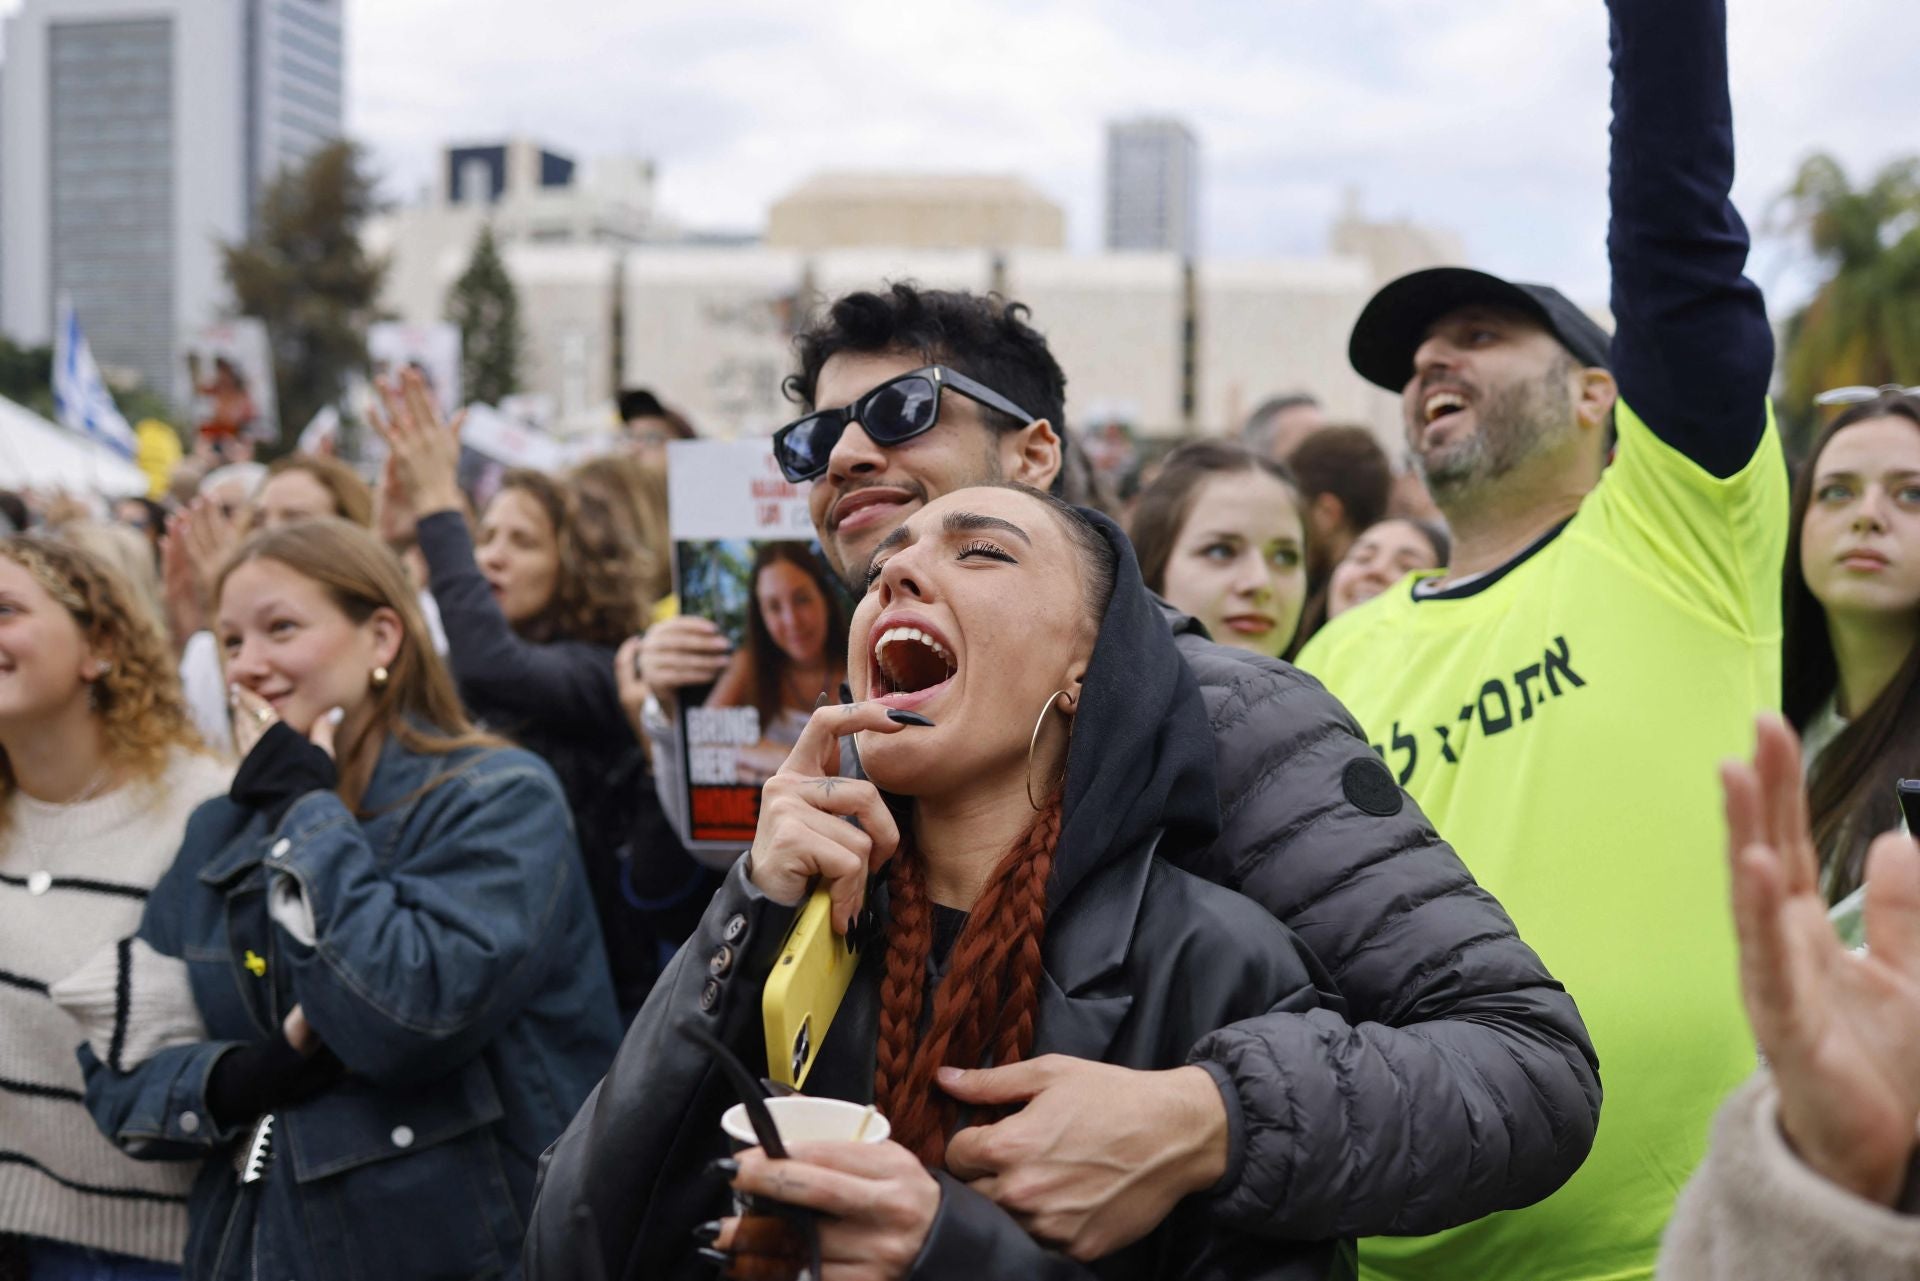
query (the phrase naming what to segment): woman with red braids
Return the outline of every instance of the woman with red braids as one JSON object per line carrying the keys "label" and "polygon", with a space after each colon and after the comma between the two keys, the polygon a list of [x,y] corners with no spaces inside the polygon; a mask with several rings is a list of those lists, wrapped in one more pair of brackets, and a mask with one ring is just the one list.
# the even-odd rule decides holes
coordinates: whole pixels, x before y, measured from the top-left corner
{"label": "woman with red braids", "polygon": [[[942,1072],[1059,1054],[1132,1068],[1188,1072],[1189,1051],[1213,1029],[1274,1009],[1325,1019],[1319,966],[1287,929],[1250,901],[1179,871],[1171,863],[1217,828],[1212,739],[1199,694],[1116,526],[1036,491],[1011,486],[960,490],[927,504],[876,548],[849,639],[851,703],[817,710],[781,771],[766,784],[756,837],[640,1013],[609,1075],[547,1156],[524,1259],[528,1281],[593,1276],[794,1276],[730,1215],[733,1191],[816,1211],[825,1281],[963,1278],[1321,1278],[1353,1275],[1352,1247],[1337,1241],[1261,1241],[1222,1230],[1183,1207],[1135,1243],[1097,1260],[1079,1261],[1046,1245],[1046,1225],[1017,1215],[1018,1188],[965,1182],[945,1170],[945,1145],[958,1128],[995,1119],[943,1093]],[[760,992],[798,905],[816,882],[832,891],[835,928],[868,945],[806,1081],[807,1092],[875,1104],[893,1128],[886,1144],[793,1144],[785,1161],[753,1149],[728,1158],[718,1122],[732,1092],[689,1032],[716,1035],[751,1066],[766,1062]],[[838,778],[841,740],[854,737],[867,779]],[[1230,1172],[1220,1167],[1181,1172],[1198,1193]]]}

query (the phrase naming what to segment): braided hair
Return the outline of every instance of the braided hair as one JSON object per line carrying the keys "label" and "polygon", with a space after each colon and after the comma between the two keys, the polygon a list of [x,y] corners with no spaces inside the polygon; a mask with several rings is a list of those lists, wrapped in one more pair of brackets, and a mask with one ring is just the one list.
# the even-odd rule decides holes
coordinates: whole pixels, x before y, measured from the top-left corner
{"label": "braided hair", "polygon": [[[994,867],[955,943],[930,1015],[925,1011],[928,961],[932,950],[932,909],[926,893],[924,860],[907,836],[889,866],[890,915],[880,990],[881,1001],[874,1098],[891,1123],[893,1137],[931,1167],[943,1165],[947,1137],[958,1125],[958,1104],[934,1085],[939,1067],[1006,1066],[1030,1055],[1034,1041],[1050,880],[1063,822],[1064,777],[1057,781],[1045,804]],[[1119,558],[1108,538],[1085,515],[1056,496],[1017,483],[1005,482],[991,487],[1016,490],[1040,502],[1061,525],[1081,560],[1083,601],[1088,618],[1098,625],[1113,594]]]}
{"label": "braided hair", "polygon": [[926,893],[924,863],[908,844],[890,865],[891,920],[882,975],[880,1025],[874,1098],[892,1125],[893,1137],[931,1167],[942,1166],[948,1133],[958,1125],[957,1103],[935,1087],[934,1075],[941,1066],[1002,1066],[1024,1060],[1033,1047],[1047,904],[1046,892],[1060,830],[1061,806],[1057,793],[1000,860],[972,909],[952,951],[947,974],[937,991],[924,1037],[920,1034],[925,1002],[926,970],[932,944],[931,910]]}

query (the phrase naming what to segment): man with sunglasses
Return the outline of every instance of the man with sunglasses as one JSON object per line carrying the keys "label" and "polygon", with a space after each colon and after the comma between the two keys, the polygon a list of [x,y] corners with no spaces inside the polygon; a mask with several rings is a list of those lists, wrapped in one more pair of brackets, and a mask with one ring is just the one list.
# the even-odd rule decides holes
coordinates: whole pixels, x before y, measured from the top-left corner
{"label": "man with sunglasses", "polygon": [[[1055,1057],[956,1076],[942,1086],[969,1104],[1019,1107],[1007,1120],[957,1133],[948,1149],[950,1169],[1018,1214],[1033,1233],[1084,1260],[1099,1257],[1147,1233],[1183,1198],[1201,1192],[1226,1222],[1280,1239],[1428,1231],[1536,1200],[1568,1178],[1591,1142],[1600,1098],[1594,1063],[1574,1005],[1400,789],[1338,704],[1287,664],[1211,643],[1197,623],[1169,609],[1169,621],[1206,701],[1214,729],[1223,832],[1191,869],[1249,894],[1302,936],[1326,967],[1346,1014],[1274,1015],[1214,1033],[1182,1070],[1150,1074]],[[1062,471],[1064,378],[1043,337],[999,300],[898,286],[845,297],[799,339],[800,364],[787,389],[810,412],[777,434],[777,456],[790,479],[812,479],[811,513],[830,562],[856,585],[875,545],[927,501],[962,487],[1005,480],[1056,488]],[[688,644],[709,631],[688,619],[669,645],[652,633],[642,659],[656,692],[682,671],[711,680],[722,650]],[[607,1189],[621,1163],[574,1151],[568,1185]]]}
{"label": "man with sunglasses", "polygon": [[1729,195],[1734,169],[1724,0],[1610,0],[1614,72],[1609,249],[1617,333],[1612,339],[1556,291],[1452,267],[1413,274],[1386,285],[1361,312],[1349,346],[1356,370],[1402,398],[1408,442],[1455,537],[1453,564],[1346,613],[1311,641],[1299,661],[1351,707],[1397,774],[1578,1000],[1604,1068],[1607,1114],[1589,1160],[1564,1188],[1538,1205],[1429,1237],[1362,1241],[1364,1275],[1454,1281],[1521,1274],[1535,1281],[1647,1278],[1677,1189],[1701,1158],[1713,1109],[1751,1071],[1755,1052],[1741,1013],[1734,934],[1727,916],[1718,762],[1748,754],[1755,713],[1780,700],[1781,569],[1788,524],[1787,474],[1767,400],[1774,347],[1759,288],[1743,276],[1749,238]]}

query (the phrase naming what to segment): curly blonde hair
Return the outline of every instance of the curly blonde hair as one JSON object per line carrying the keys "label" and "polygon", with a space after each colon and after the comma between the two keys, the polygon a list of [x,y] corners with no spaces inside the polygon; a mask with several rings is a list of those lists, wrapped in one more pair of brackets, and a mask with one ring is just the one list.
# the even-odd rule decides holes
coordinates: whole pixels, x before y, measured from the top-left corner
{"label": "curly blonde hair", "polygon": [[551,599],[540,613],[515,629],[536,643],[570,639],[613,648],[643,629],[645,619],[641,587],[631,545],[608,529],[590,529],[582,522],[579,499],[570,487],[541,472],[514,468],[503,475],[499,494],[514,490],[527,494],[545,513],[554,531],[558,547],[559,569]]}
{"label": "curly blonde hair", "polygon": [[[107,561],[73,544],[34,536],[18,535],[0,538],[0,556],[24,569],[73,619],[89,647],[110,666],[91,684],[93,713],[101,721],[110,762],[147,781],[159,776],[176,748],[202,749],[201,741],[190,720],[171,650],[150,611],[137,605],[134,591]],[[0,823],[4,823],[7,802],[17,785],[5,751],[0,748]]]}

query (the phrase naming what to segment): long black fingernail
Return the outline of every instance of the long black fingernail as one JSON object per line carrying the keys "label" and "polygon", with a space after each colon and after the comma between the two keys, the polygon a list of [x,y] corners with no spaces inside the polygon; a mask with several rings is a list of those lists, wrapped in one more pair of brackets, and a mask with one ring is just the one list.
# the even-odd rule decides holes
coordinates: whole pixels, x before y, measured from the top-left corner
{"label": "long black fingernail", "polygon": [[739,1174],[740,1166],[738,1161],[730,1157],[715,1159],[708,1168],[729,1181]]}
{"label": "long black fingernail", "polygon": [[925,716],[912,711],[901,709],[889,709],[886,714],[888,719],[903,725],[925,727],[934,727],[935,723]]}
{"label": "long black fingernail", "polygon": [[722,1268],[730,1266],[732,1262],[732,1256],[726,1252],[708,1247],[701,1247],[697,1252],[699,1257]]}
{"label": "long black fingernail", "polygon": [[698,1225],[692,1229],[692,1233],[698,1240],[710,1244],[716,1240],[722,1228],[722,1220],[715,1219]]}

